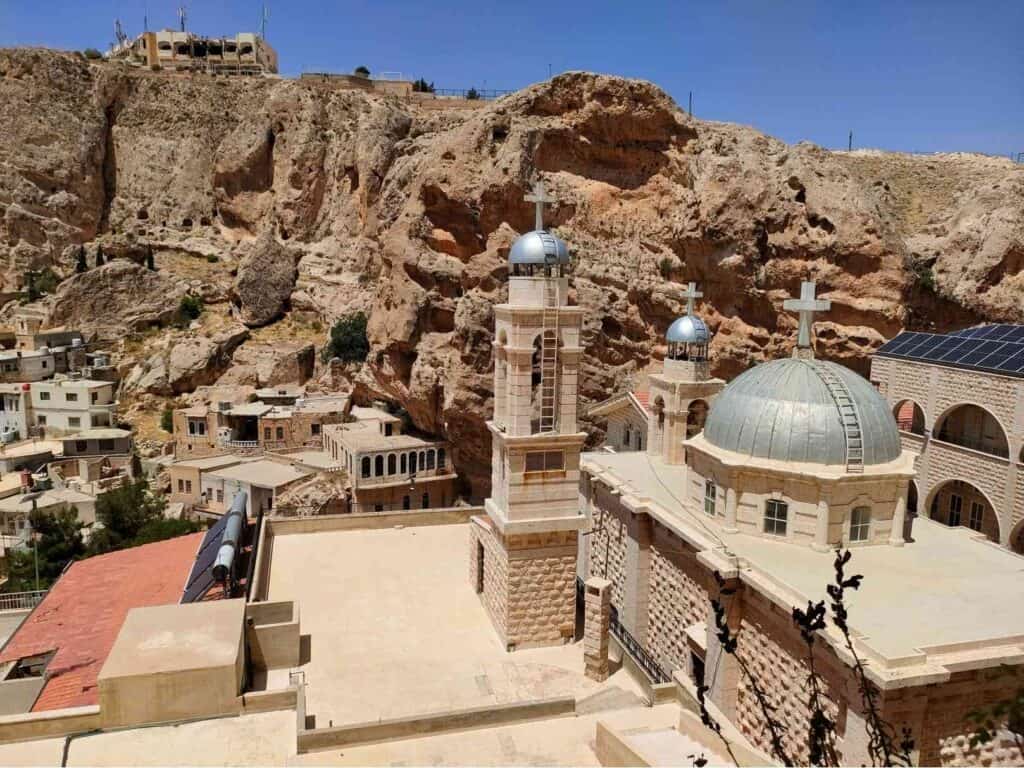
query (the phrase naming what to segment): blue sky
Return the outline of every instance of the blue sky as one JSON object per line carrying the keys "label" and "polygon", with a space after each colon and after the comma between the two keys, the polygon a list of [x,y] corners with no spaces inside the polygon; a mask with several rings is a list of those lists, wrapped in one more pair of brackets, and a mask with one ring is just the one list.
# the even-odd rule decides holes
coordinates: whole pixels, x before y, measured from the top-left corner
{"label": "blue sky", "polygon": [[[914,151],[967,150],[1006,155],[1024,151],[1024,0],[977,2],[891,0],[887,2],[735,2],[712,0],[701,2],[534,2],[367,0],[340,3],[321,0],[272,1],[267,37],[279,52],[283,74],[322,70],[349,71],[358,65],[433,80],[438,87],[518,88],[564,70],[583,69],[648,79],[666,89],[683,108],[692,89],[696,116],[748,124],[787,141],[809,140],[828,147],[843,147],[852,128],[855,145]],[[65,48],[106,47],[112,38],[113,18],[119,17],[130,34],[140,31],[147,12],[150,29],[176,25],[177,0],[0,0],[0,46],[33,44]],[[191,29],[212,35],[258,28],[260,0],[193,0],[188,3]]]}

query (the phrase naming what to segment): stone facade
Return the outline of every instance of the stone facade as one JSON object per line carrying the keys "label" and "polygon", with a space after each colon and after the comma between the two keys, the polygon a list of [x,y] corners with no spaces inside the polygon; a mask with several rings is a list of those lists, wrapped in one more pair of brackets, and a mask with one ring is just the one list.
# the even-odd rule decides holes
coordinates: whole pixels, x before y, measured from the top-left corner
{"label": "stone facade", "polygon": [[610,601],[610,581],[597,577],[590,577],[585,584],[584,651],[585,675],[598,682],[606,680],[610,674],[609,653],[609,633],[611,606]]}
{"label": "stone facade", "polygon": [[663,669],[670,673],[678,669],[690,670],[690,647],[687,637],[687,628],[709,620],[710,607],[706,571],[696,560],[697,551],[660,523],[655,522],[651,553],[651,568],[647,647]]}
{"label": "stone facade", "polygon": [[[918,513],[932,516],[948,525],[950,515],[950,484],[957,481],[973,486],[972,495],[984,497],[986,510],[980,525],[972,527],[1014,551],[1024,553],[1024,385],[1024,379],[882,356],[872,360],[871,380],[895,410],[909,402],[921,410],[923,424],[920,434],[902,433],[905,445],[919,453],[915,486]],[[938,439],[945,420],[963,407],[979,408],[991,417],[991,434],[955,433]],[[970,525],[969,507],[965,504],[960,515],[960,525]]]}
{"label": "stone facade", "polygon": [[503,537],[485,518],[474,518],[471,526],[470,549],[470,578],[506,647],[510,650],[571,642],[575,631],[577,536],[575,531],[550,532]]}

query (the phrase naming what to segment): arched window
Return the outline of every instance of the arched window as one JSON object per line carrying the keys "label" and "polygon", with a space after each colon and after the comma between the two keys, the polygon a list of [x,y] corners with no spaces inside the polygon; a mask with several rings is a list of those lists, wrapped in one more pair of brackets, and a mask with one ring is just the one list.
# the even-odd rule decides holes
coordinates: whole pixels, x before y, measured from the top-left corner
{"label": "arched window", "polygon": [[396,472],[396,458],[395,454],[389,454],[387,458],[387,471],[388,475],[394,475]]}
{"label": "arched window", "polygon": [[925,417],[922,409],[913,400],[904,400],[897,404],[894,410],[894,414],[898,427],[901,431],[923,436],[925,432]]}
{"label": "arched window", "polygon": [[557,431],[558,413],[558,385],[557,348],[561,346],[556,331],[549,329],[536,337],[533,345],[534,349],[531,361],[531,433],[535,434],[544,431]]}
{"label": "arched window", "polygon": [[444,470],[445,468],[446,453],[444,448],[439,448],[437,455],[437,464],[438,470]]}
{"label": "arched window", "polygon": [[421,470],[426,469],[425,451],[421,450],[418,456],[418,466]]}
{"label": "arched window", "polygon": [[932,493],[929,514],[932,519],[950,526],[964,526],[984,534],[990,541],[1000,542],[999,522],[994,510],[988,499],[980,490],[970,483],[959,480],[949,480],[938,486]]}
{"label": "arched window", "polygon": [[416,452],[410,452],[409,457],[409,474],[416,474],[417,470],[417,456]]}
{"label": "arched window", "polygon": [[384,459],[383,455],[377,455],[375,458],[375,476],[382,476],[384,473]]}
{"label": "arched window", "polygon": [[430,470],[434,469],[435,465],[435,461],[436,455],[434,450],[432,448],[426,452],[426,469]]}
{"label": "arched window", "polygon": [[370,457],[364,456],[361,461],[361,475],[364,479],[370,477],[371,469],[371,462]]}
{"label": "arched window", "polygon": [[698,399],[691,402],[688,407],[686,433],[688,439],[694,437],[703,430],[708,411],[708,405],[706,401]]}
{"label": "arched window", "polygon": [[405,475],[407,472],[407,454],[403,452],[400,456],[400,474]]}
{"label": "arched window", "polygon": [[939,440],[1004,458],[1009,458],[1009,448],[1005,432],[997,420],[985,409],[973,404],[964,404],[955,407],[938,420],[935,430],[936,437]]}

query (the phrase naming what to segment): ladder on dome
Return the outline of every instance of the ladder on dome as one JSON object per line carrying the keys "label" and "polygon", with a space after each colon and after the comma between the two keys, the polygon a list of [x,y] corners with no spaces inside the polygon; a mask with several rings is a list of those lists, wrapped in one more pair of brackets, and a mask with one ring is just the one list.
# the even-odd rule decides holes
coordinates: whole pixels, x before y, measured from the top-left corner
{"label": "ladder on dome", "polygon": [[809,361],[829,391],[839,411],[846,442],[846,465],[848,473],[862,473],[864,468],[863,439],[861,423],[856,404],[844,382],[826,366],[814,361]]}
{"label": "ladder on dome", "polygon": [[559,326],[557,281],[548,278],[544,283],[544,301],[541,343],[540,424],[540,433],[555,432],[557,406],[557,375]]}

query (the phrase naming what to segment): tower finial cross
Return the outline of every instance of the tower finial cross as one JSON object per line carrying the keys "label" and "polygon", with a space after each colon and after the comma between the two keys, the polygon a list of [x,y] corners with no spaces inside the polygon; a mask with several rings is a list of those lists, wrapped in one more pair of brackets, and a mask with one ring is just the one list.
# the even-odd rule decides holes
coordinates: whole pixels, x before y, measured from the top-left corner
{"label": "tower finial cross", "polygon": [[544,204],[556,202],[555,198],[547,196],[543,180],[539,179],[533,185],[532,192],[524,197],[524,201],[535,202],[535,230],[539,231],[544,230]]}
{"label": "tower finial cross", "polygon": [[693,315],[695,307],[695,299],[703,297],[703,293],[697,290],[697,283],[692,281],[688,283],[687,289],[683,291],[682,296],[687,300],[686,315]]}
{"label": "tower finial cross", "polygon": [[802,281],[799,299],[785,299],[783,306],[786,310],[799,313],[798,348],[811,348],[811,332],[815,313],[830,310],[831,301],[816,298],[816,284],[812,281]]}

